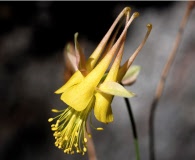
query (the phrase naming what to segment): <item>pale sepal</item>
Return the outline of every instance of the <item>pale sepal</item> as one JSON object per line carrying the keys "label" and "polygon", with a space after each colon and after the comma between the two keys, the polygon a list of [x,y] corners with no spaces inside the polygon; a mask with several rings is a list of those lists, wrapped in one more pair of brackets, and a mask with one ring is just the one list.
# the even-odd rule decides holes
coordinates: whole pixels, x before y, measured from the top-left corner
{"label": "pale sepal", "polygon": [[130,67],[123,78],[121,83],[124,85],[132,85],[136,80],[138,75],[139,75],[141,68],[140,66],[134,65]]}
{"label": "pale sepal", "polygon": [[69,67],[73,73],[74,72],[78,70],[78,68],[77,57],[72,43],[68,43],[64,51],[64,54],[66,67]]}
{"label": "pale sepal", "polygon": [[75,33],[74,38],[75,46],[75,50],[77,57],[77,61],[79,69],[80,70],[84,70],[85,72],[86,68],[86,63],[85,56],[81,47],[78,41],[78,33],[79,32]]}
{"label": "pale sepal", "polygon": [[121,85],[119,83],[110,81],[106,81],[108,82],[105,82],[98,86],[100,87],[97,88],[97,92],[98,91],[112,95],[124,97],[131,98],[129,97],[134,97],[135,95],[134,93],[127,90]]}

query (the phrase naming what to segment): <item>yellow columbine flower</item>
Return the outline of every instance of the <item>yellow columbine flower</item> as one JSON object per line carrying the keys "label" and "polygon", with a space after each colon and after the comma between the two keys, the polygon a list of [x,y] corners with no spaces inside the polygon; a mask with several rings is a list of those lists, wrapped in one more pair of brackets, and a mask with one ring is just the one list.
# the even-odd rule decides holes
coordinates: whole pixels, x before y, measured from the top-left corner
{"label": "yellow columbine flower", "polygon": [[[70,43],[67,47],[66,58],[68,61],[69,66],[72,70],[73,74],[67,82],[59,89],[54,93],[61,94],[61,100],[66,103],[69,107],[61,111],[54,109],[51,111],[62,113],[54,118],[50,118],[49,122],[57,119],[56,123],[51,126],[56,140],[55,145],[59,148],[63,149],[65,153],[71,154],[75,152],[84,154],[87,150],[86,141],[87,143],[87,132],[86,123],[90,112],[94,109],[94,114],[97,120],[104,123],[108,123],[113,121],[113,116],[111,108],[111,103],[114,96],[128,97],[133,97],[135,94],[125,89],[120,83],[127,84],[131,83],[134,81],[140,67],[137,67],[134,73],[128,69],[143,46],[152,28],[151,24],[147,25],[148,29],[147,33],[143,41],[138,48],[128,60],[121,66],[120,65],[123,53],[125,40],[128,27],[129,27],[132,22],[139,14],[136,11],[129,19],[130,12],[130,8],[126,7],[118,16],[102,40],[86,62],[86,60],[79,44],[77,40],[78,34],[75,34],[75,50]],[[110,38],[113,31],[117,25],[125,16],[126,22],[124,29],[115,43],[116,37],[121,26],[121,22],[114,35]],[[135,76],[130,80],[125,76],[129,74]],[[115,57],[114,61],[108,72],[106,73],[114,57]],[[102,128],[95,128],[98,130],[102,130]]]}

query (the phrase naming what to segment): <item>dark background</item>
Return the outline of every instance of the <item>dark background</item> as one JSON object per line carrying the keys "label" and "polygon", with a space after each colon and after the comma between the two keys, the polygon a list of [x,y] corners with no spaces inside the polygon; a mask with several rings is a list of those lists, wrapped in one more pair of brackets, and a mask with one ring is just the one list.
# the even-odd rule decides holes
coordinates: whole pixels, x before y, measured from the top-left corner
{"label": "dark background", "polygon": [[1,3],[1,17],[0,22],[2,27],[0,31],[1,35],[5,35],[16,27],[21,26],[28,26],[32,27],[33,31],[31,46],[29,47],[28,52],[32,53],[33,56],[37,57],[48,56],[55,52],[56,50],[63,49],[64,45],[67,41],[72,41],[74,33],[78,32],[82,35],[86,35],[90,41],[99,41],[105,33],[110,26],[114,19],[113,10],[119,5],[123,6],[132,5],[140,9],[139,11],[143,10],[146,8],[153,8],[159,11],[165,9],[175,2],[140,2],[119,2],[115,1],[111,2],[54,2],[7,2]]}

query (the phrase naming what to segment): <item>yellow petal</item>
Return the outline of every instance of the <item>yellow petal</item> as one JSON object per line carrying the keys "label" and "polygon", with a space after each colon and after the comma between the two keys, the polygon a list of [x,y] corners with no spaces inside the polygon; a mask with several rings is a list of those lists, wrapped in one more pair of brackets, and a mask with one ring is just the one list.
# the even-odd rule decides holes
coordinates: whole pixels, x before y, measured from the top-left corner
{"label": "yellow petal", "polygon": [[112,101],[113,97],[112,95],[109,95],[105,93],[99,93],[98,91],[95,95],[96,99],[95,98],[94,114],[97,120],[99,120],[99,121],[104,123],[108,123],[113,121],[113,117],[112,110],[110,105]]}
{"label": "yellow petal", "polygon": [[[94,91],[104,75],[104,74],[109,66],[109,65],[112,60],[114,53],[115,55],[115,50],[111,49],[110,54],[107,54],[89,74],[84,78],[83,79],[81,83],[78,82],[78,76],[73,79],[73,82],[77,82],[77,85],[73,85],[76,84],[76,83],[72,83],[72,81],[68,82],[70,81],[67,82],[68,87],[66,87],[66,84],[60,91],[64,92],[61,97],[61,100],[65,102],[68,105],[74,108],[75,110],[80,111],[81,111],[86,108],[91,99],[94,95]],[[66,90],[66,92],[63,91]]]}
{"label": "yellow petal", "polygon": [[94,89],[90,87],[87,87],[87,84],[83,83],[78,83],[80,84],[74,85],[66,89],[66,93],[65,91],[61,96],[61,100],[65,102],[65,103],[73,108],[78,111],[81,111],[85,109],[93,97],[94,95]]}
{"label": "yellow petal", "polygon": [[[86,76],[84,81],[88,82],[87,83],[87,84],[91,83],[96,87],[100,81],[103,76],[105,72],[109,66],[113,58],[113,57],[120,46],[119,55],[119,57],[117,56],[116,60],[113,66],[107,76],[106,79],[116,80],[117,76],[118,69],[120,62],[121,56],[123,49],[124,42],[127,31],[127,30],[129,26],[133,20],[134,19],[138,16],[138,14],[137,12],[133,14],[129,21],[127,21],[126,25],[119,37],[115,43],[109,51],[104,57],[95,67],[90,73]],[[128,11],[128,8],[127,9]]]}
{"label": "yellow petal", "polygon": [[98,88],[98,90],[104,93],[105,93],[118,96],[125,97],[129,98],[135,96],[135,94],[134,93],[127,90],[121,85],[119,83],[115,82],[107,81],[109,82],[105,82],[101,84]]}
{"label": "yellow petal", "polygon": [[68,81],[68,82],[61,87],[61,88],[54,92],[57,94],[59,94],[65,92],[65,90],[76,84],[80,83],[84,78],[84,77],[80,71],[78,70],[77,70]]}

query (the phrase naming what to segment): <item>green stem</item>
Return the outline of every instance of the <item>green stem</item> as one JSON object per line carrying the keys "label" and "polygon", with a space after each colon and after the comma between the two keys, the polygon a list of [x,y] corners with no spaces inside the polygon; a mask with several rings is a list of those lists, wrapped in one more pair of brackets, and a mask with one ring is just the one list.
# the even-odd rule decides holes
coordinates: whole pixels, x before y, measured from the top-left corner
{"label": "green stem", "polygon": [[131,106],[130,102],[128,98],[124,98],[128,111],[129,115],[132,128],[133,132],[134,144],[136,155],[136,160],[140,160],[140,155],[139,146],[137,133],[136,128],[136,126],[133,114],[131,107]]}

